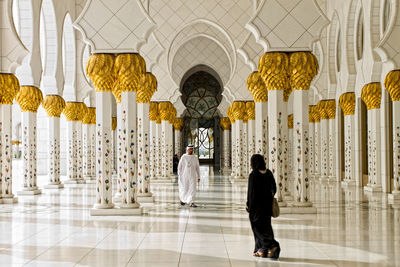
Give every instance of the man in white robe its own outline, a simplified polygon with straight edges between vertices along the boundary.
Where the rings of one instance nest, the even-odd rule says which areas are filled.
[[[179,194],[181,205],[189,204],[190,207],[198,207],[194,203],[194,198],[195,198],[197,182],[200,177],[199,161],[196,155],[194,155],[194,149],[192,145],[187,146],[187,153],[182,156],[179,162],[178,167],[178,174]]]

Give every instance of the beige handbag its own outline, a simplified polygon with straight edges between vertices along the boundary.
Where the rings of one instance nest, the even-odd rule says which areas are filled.
[[[278,202],[276,198],[274,197],[273,196],[272,207],[272,215],[270,215],[274,218],[275,218],[279,217],[280,213],[280,210]]]

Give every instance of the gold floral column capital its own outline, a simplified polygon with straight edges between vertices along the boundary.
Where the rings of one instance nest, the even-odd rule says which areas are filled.
[[[286,52],[268,52],[261,56],[259,62],[258,71],[264,80],[268,91],[273,90],[285,90],[288,86],[288,82],[289,58]]]
[[[95,87],[96,91],[111,91],[113,90],[115,78],[113,72],[114,63],[115,59],[114,55],[110,54],[92,54],[89,58],[86,65],[86,73],[93,83]]]
[[[335,119],[336,113],[336,103],[335,99],[330,99],[328,100],[327,101],[327,106],[326,104],[327,110],[328,119]]]
[[[153,95],[157,90],[157,79],[152,73],[148,72],[141,76],[141,81],[139,89],[137,92],[137,103],[149,103]]]
[[[311,123],[315,123],[314,117],[315,107],[317,106],[313,105],[309,105],[309,122]]]
[[[230,130],[231,126],[231,122],[229,118],[227,117],[223,117],[222,119],[221,117],[220,124],[221,128],[224,130]]]
[[[83,118],[82,123],[85,124],[89,124],[93,125],[96,124],[96,108],[94,107],[88,107],[85,116]]]
[[[156,102],[150,102],[149,113],[149,119],[152,121],[157,121],[158,116],[159,118],[158,107],[158,103]]]
[[[117,125],[117,117],[112,117],[112,128],[111,126],[113,132],[114,130],[115,132]]]
[[[291,92],[292,92],[292,88],[291,87],[289,82],[287,88],[284,89],[283,96],[283,100],[284,102],[288,102]]]
[[[235,123],[235,119],[234,118],[232,108],[232,104],[227,110],[227,115],[231,123],[231,124]]]
[[[171,102],[163,101],[161,103],[160,101],[158,105],[160,117],[162,121],[168,121],[170,120],[170,116],[173,106]]]
[[[64,110],[63,111],[64,116],[66,117],[67,121],[82,121],[84,118],[86,114],[88,109],[86,105],[82,102],[66,102],[66,106]]]
[[[255,103],[252,101],[248,101],[250,102],[246,102],[246,106],[247,120],[255,120]]]
[[[232,104],[232,114],[234,119],[237,120],[245,120],[246,118],[247,113],[246,112],[246,106],[245,102],[241,101],[234,101]]]
[[[343,94],[342,94],[339,99],[339,105],[341,108],[345,116],[346,115],[354,115],[355,111],[355,93],[353,92],[348,92]]]
[[[141,85],[141,77],[146,71],[146,67],[145,60],[137,53],[127,53],[123,54],[119,54],[116,56],[115,63],[113,71],[114,71],[114,75],[117,80],[118,87],[120,87],[122,91],[138,91]]]
[[[261,75],[257,72],[253,72],[248,76],[247,83],[247,88],[252,94],[253,98],[255,102],[268,102],[268,91],[266,87],[265,81],[262,79]]]
[[[170,124],[174,124],[175,119],[177,115],[177,112],[174,106],[172,104],[172,108],[170,110],[170,115],[169,120],[168,120]]]
[[[16,76],[12,74],[6,74],[0,73],[0,104],[12,104],[15,97],[20,89],[20,85],[18,80]]]
[[[312,79],[317,75],[318,71],[318,62],[315,56],[310,52],[295,52],[290,54],[289,67],[290,84],[293,90],[308,90],[310,86]]]
[[[391,97],[392,101],[400,101],[400,70],[394,70],[390,72],[389,72],[386,77],[385,80],[384,85],[386,89],[389,93]]]
[[[361,95],[361,99],[363,100],[366,105],[368,110],[377,109],[381,108],[380,107],[382,91],[381,88],[381,84],[378,82],[372,82],[374,83],[369,83],[365,85],[362,89]]]
[[[181,131],[183,129],[184,123],[182,118],[175,118],[173,126],[174,126],[174,130],[179,131]]]
[[[319,114],[320,120],[325,120],[329,119],[328,113],[327,110],[328,109],[327,105],[327,101],[325,100],[320,100],[317,105],[316,108],[316,112],[320,113]]]
[[[43,96],[41,90],[36,87],[32,86],[21,86],[20,90],[19,91],[16,96],[16,100],[17,102],[20,106],[22,112],[31,112],[36,113],[39,107],[43,100]]]
[[[61,114],[64,109],[66,105],[65,101],[61,96],[57,95],[46,95],[44,99],[43,100],[42,105],[46,112],[48,117],[55,117],[60,118]]]
[[[289,129],[293,129],[293,114],[289,114],[291,115],[288,115],[288,127]]]

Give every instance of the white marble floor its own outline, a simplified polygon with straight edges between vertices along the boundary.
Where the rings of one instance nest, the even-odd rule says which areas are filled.
[[[254,245],[252,234],[244,206],[245,202],[246,186],[231,186],[227,177],[216,175],[206,166],[201,166],[202,180],[199,185],[198,200],[199,208],[181,207],[178,202],[177,185],[161,185],[152,187],[157,201],[154,206],[144,208],[144,216],[120,217],[91,217],[89,213],[94,197],[94,185],[86,185],[60,190],[44,190],[42,195],[33,197],[19,197],[19,203],[14,205],[0,204],[0,266],[194,266],[374,266],[400,266],[400,210],[387,205],[386,195],[382,194],[367,196],[360,190],[343,190],[336,183],[327,185],[315,184],[313,188],[313,201],[319,212],[313,215],[284,215],[272,221],[276,236],[282,247],[281,257],[279,261],[255,258],[251,255]],[[40,177],[39,185],[46,184],[46,177]]]

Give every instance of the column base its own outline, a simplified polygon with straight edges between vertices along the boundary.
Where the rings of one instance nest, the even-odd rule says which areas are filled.
[[[96,182],[96,177],[94,176],[84,176],[84,179],[85,183],[90,184],[95,184]]]
[[[246,184],[248,183],[248,179],[246,179],[246,178],[242,176],[243,177],[234,176],[236,177],[231,178],[230,181],[233,184],[239,184],[241,185]]]
[[[113,203],[121,203],[122,199],[122,197],[121,193],[117,193],[111,198],[113,199]]]
[[[347,181],[342,181],[341,183],[342,187],[346,188],[349,187],[354,187],[356,186],[356,182],[354,180],[351,180]]]
[[[44,186],[45,189],[60,189],[64,188],[64,184],[60,183],[56,184],[56,183],[52,184],[49,184]]]
[[[294,198],[289,192],[289,195],[284,195],[283,198],[284,201],[293,201],[294,199]]]
[[[175,179],[175,178],[168,177],[164,177],[159,179],[150,180],[150,183],[157,184],[164,184],[173,183]]]
[[[8,195],[4,196],[4,194],[0,200],[0,203],[5,204],[14,204],[18,202],[18,198],[13,195]]]
[[[287,204],[284,200],[282,201],[278,201],[278,204],[280,208],[282,207],[286,207],[287,205]]]
[[[28,196],[37,195],[42,193],[42,191],[36,187],[36,188],[29,189],[25,189],[21,191],[19,191],[18,190],[17,195],[25,196]]]
[[[137,201],[141,204],[150,204],[154,203],[154,197],[152,195],[148,196],[146,196],[138,195],[137,197]]]
[[[368,192],[382,192],[382,187],[379,185],[366,184],[368,185],[364,186],[364,190]]]
[[[328,183],[329,182],[329,178],[326,176],[321,176],[319,179],[320,182],[323,183]]]
[[[90,210],[90,215],[93,216],[122,216],[141,215],[142,213],[142,208],[140,208],[138,204],[132,204],[136,207],[130,207],[131,205],[126,206],[126,208],[118,207],[114,207],[114,204],[109,204],[112,205],[110,208],[96,208],[96,206]]]
[[[291,207],[286,207],[280,208],[280,214],[315,214],[317,213],[317,209],[314,207],[307,207],[293,206],[289,206]]]
[[[313,206],[312,202],[299,202],[295,201],[294,203],[293,201],[293,207],[299,207],[297,208],[307,207],[311,207]]]
[[[389,193],[388,200],[389,204],[396,205],[396,204],[400,204],[400,191],[393,191],[390,195]]]
[[[64,182],[65,185],[84,184],[86,183],[85,180],[82,179],[82,180],[69,179],[65,181]]]

